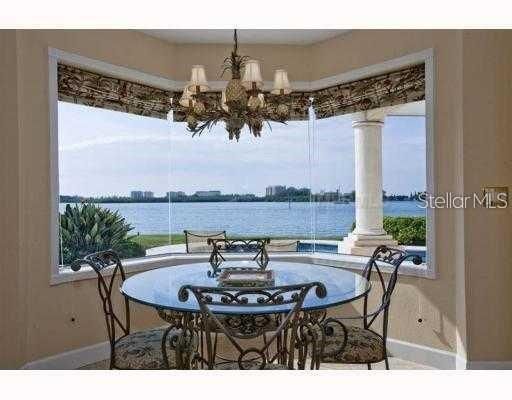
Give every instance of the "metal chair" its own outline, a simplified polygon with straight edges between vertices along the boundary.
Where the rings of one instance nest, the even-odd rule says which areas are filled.
[[[186,253],[210,253],[212,250],[212,246],[208,242],[209,239],[226,239],[226,231],[218,231],[214,232],[204,231],[196,231],[184,230],[186,247]]]
[[[119,285],[115,285],[115,281],[119,278],[123,282],[126,277],[120,258],[114,251],[108,250],[88,255],[82,259],[75,260],[71,266],[72,270],[79,271],[84,265],[90,267],[96,272],[98,289],[104,314],[110,346],[110,369],[188,369],[193,354],[198,341],[192,331],[184,331],[170,328],[153,329],[134,333],[130,333],[130,304],[126,297],[121,304],[121,310],[117,310],[112,296],[113,292],[119,293]]]
[[[298,343],[305,337],[304,330],[310,328],[308,320],[300,317],[299,312],[306,296],[311,289],[315,288],[316,295],[321,298],[326,296],[326,289],[324,285],[318,282],[259,289],[255,288],[245,289],[208,287],[185,285],[179,290],[179,299],[187,302],[190,292],[194,295],[200,307],[200,314],[205,332],[207,352],[205,363],[209,369],[294,369],[294,357],[296,348],[303,348],[303,343]],[[223,333],[238,355],[236,359],[229,359],[223,358],[218,362],[213,338],[219,331]],[[267,328],[269,324],[275,323],[270,315],[265,314],[264,309],[273,306],[282,306],[289,305],[290,309],[277,320],[277,326],[269,333]],[[257,315],[242,313],[243,318],[235,317],[237,322],[233,325],[226,322],[226,315],[230,315],[234,310],[239,313],[241,308],[250,308],[263,311]],[[305,366],[304,360],[298,360],[298,366]],[[247,347],[243,348],[243,343],[250,343]],[[220,309],[222,318],[217,317]],[[303,350],[300,354],[308,354]],[[216,307],[215,313],[211,307]]]
[[[226,261],[225,254],[256,253],[252,260],[256,262],[260,269],[265,269],[269,261],[269,258],[266,250],[266,246],[271,240],[267,238],[243,239],[229,239],[225,238],[221,239],[215,239],[211,238],[206,242],[211,246],[212,250],[209,260],[213,270],[209,275],[216,276],[220,271],[220,266],[222,262]]]
[[[362,274],[366,279],[370,280],[375,270],[382,290],[381,304],[375,311],[368,313],[368,293],[363,299],[363,315],[338,318],[328,318],[323,323],[324,341],[321,359],[323,363],[354,364],[366,364],[369,370],[373,363],[384,361],[387,370],[389,366],[387,344],[388,322],[391,299],[398,277],[398,270],[404,260],[411,257],[415,264],[421,264],[421,259],[415,255],[410,255],[399,249],[390,248],[386,246],[378,246],[365,267]],[[379,315],[382,315],[382,333],[378,333],[371,327]],[[390,276],[386,283],[380,264],[391,266]],[[362,327],[344,325],[343,320],[362,320]]]
[[[299,241],[297,240],[290,241],[288,240],[282,240],[276,239],[278,240],[271,239],[269,243],[266,246],[267,253],[268,252],[296,252],[298,251]]]

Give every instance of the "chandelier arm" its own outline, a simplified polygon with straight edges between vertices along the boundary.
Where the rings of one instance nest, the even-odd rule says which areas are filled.
[[[192,134],[192,138],[196,135],[200,136],[206,128],[209,130],[214,126],[215,126],[218,121],[221,121],[218,119],[212,119],[214,120],[210,120],[203,122],[204,123],[198,125],[196,128],[192,129],[188,129]]]
[[[191,133],[192,131],[192,136],[201,135],[205,129],[209,130],[219,122],[226,120],[230,115],[220,108],[209,110],[198,119],[202,122],[192,129],[191,128],[187,128]]]

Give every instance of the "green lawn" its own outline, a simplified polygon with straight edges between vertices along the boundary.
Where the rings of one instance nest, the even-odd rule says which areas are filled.
[[[155,234],[153,235],[139,235],[132,238],[132,241],[137,242],[146,249],[154,247],[162,246],[172,244],[185,244],[185,238],[184,234],[174,234],[170,235],[166,234]]]

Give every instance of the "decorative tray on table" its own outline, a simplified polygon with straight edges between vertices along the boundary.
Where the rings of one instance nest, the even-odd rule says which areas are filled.
[[[226,269],[221,272],[218,278],[219,285],[223,287],[265,287],[274,286],[274,274],[272,270],[244,269]]]

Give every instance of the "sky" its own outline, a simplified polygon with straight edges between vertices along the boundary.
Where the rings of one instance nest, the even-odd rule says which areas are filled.
[[[126,196],[133,190],[150,190],[160,197],[170,190],[191,194],[199,190],[219,190],[223,193],[252,193],[263,196],[267,185],[310,187],[316,192],[323,190],[348,192],[354,189],[354,141],[350,115],[318,120],[311,124],[306,121],[297,121],[286,124],[272,124],[271,130],[265,126],[261,138],[255,138],[247,131],[243,131],[239,142],[229,140],[222,123],[212,130],[194,138],[186,129],[185,124],[74,104],[59,102],[58,115],[59,139],[59,186],[61,195],[101,196],[116,195]],[[389,193],[407,194],[411,192],[425,190],[426,171],[425,117],[386,117],[383,133],[383,188]]]

